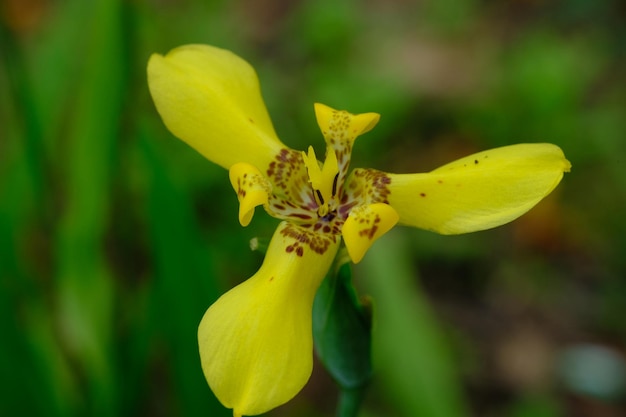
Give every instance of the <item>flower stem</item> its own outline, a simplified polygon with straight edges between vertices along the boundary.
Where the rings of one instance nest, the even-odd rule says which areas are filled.
[[[337,411],[337,417],[357,417],[361,405],[365,395],[365,387],[359,387],[357,388],[345,389],[341,389]]]

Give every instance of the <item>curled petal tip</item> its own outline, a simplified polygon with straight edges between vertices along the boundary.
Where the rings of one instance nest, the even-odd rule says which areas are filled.
[[[354,132],[356,132],[356,135],[360,135],[368,132],[375,127],[380,119],[380,115],[376,113],[365,113],[354,116],[352,123],[352,127]]]
[[[241,225],[245,227],[251,222],[256,207],[260,205],[267,205],[271,188],[268,181],[255,166],[245,163],[237,163],[232,166],[229,171],[229,177],[232,185],[237,194],[240,205],[239,210],[239,220]]]
[[[572,165],[570,161],[566,159],[564,161],[564,166],[563,170],[565,173],[569,173],[571,171]]]

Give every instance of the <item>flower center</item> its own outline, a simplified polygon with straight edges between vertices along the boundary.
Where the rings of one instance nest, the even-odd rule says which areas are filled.
[[[399,216],[388,203],[390,178],[384,173],[366,169],[356,169],[348,176],[352,147],[356,137],[371,130],[380,117],[374,113],[354,115],[344,111],[339,111],[317,103],[315,108],[317,120],[326,143],[326,153],[324,163],[319,162],[312,147],[308,147],[308,152],[300,152],[286,148],[279,151],[263,173],[253,165],[243,162],[234,164],[229,171],[230,180],[240,202],[239,219],[242,226],[250,223],[256,207],[262,205],[271,216],[289,221],[280,234],[291,243],[285,245],[285,253],[293,253],[302,258],[308,250],[321,254],[325,254],[331,242],[336,243],[338,236],[342,236],[352,262],[359,262],[372,243],[397,223]]]
[[[240,204],[239,217],[240,223],[245,226],[251,222],[255,207],[262,205],[271,216],[286,220],[320,233],[335,235],[342,233],[342,228],[352,209],[367,203],[368,185],[361,185],[358,175],[346,190],[345,188],[353,143],[358,136],[372,129],[379,119],[379,115],[375,113],[367,113],[355,115],[320,104],[315,104],[315,110],[317,121],[326,142],[326,152],[324,164],[319,162],[312,147],[308,147],[308,152],[301,152],[286,148],[277,153],[264,172],[249,163],[242,162],[233,165],[229,172],[231,183],[237,193]]]

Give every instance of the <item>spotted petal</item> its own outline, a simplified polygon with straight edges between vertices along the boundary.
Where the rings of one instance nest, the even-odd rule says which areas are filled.
[[[256,206],[268,204],[269,197],[271,190],[271,185],[265,176],[254,166],[246,163],[237,163],[232,166],[229,171],[229,176],[231,183],[237,194],[240,205],[239,212],[239,220],[241,225],[245,227],[251,222],[254,212]]]
[[[347,174],[353,145],[354,142],[357,137],[370,131],[378,122],[380,118],[380,114],[374,113],[352,114],[343,110],[336,110],[330,107],[320,103],[315,103],[314,108],[317,121],[327,144],[327,148],[334,151],[337,160],[338,174],[335,181],[338,186],[336,193],[342,194],[342,185]]]
[[[300,391],[310,377],[313,358],[312,325],[312,303],[318,287],[328,270],[336,254],[340,239],[330,236],[325,236],[283,221],[273,236],[264,263],[255,275],[222,296],[205,313],[198,330],[199,346],[203,371],[211,388],[223,405],[233,409],[235,416],[261,414],[288,401]]]
[[[350,213],[348,218],[342,228],[342,235],[351,260],[355,263],[360,262],[366,252],[376,240],[390,230],[398,222],[398,215],[392,207],[386,204],[380,203],[365,205],[354,208]]]
[[[380,115],[376,113],[366,113],[354,115],[345,111],[339,111],[320,103],[315,103],[314,108],[318,124],[325,138],[329,142],[348,142],[352,143],[357,137],[373,129],[380,119]]]
[[[149,88],[158,111],[169,130],[210,160],[227,169],[237,162],[246,162],[265,170],[284,146],[276,136],[261,95],[257,76],[253,68],[245,61],[229,51],[206,45],[185,45],[172,50],[166,55],[152,54],[147,67]]]
[[[399,213],[401,224],[427,229],[443,234],[459,234],[492,228],[510,222],[528,211],[553,190],[559,183],[564,173],[569,171],[571,166],[560,148],[551,144],[520,144],[484,151],[458,160],[425,174],[387,174],[388,203]]]

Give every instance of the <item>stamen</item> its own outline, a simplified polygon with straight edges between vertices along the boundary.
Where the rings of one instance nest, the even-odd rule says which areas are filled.
[[[334,206],[334,197],[336,196],[339,170],[337,158],[333,149],[328,147],[326,160],[321,169],[316,157],[313,148],[309,146],[308,153],[302,152],[302,157],[306,167],[310,183],[313,190],[314,197],[318,206],[318,215],[322,217],[335,208],[330,206]]]
[[[319,190],[315,190],[317,197],[319,205],[324,205],[324,200],[322,195],[320,191]]]

